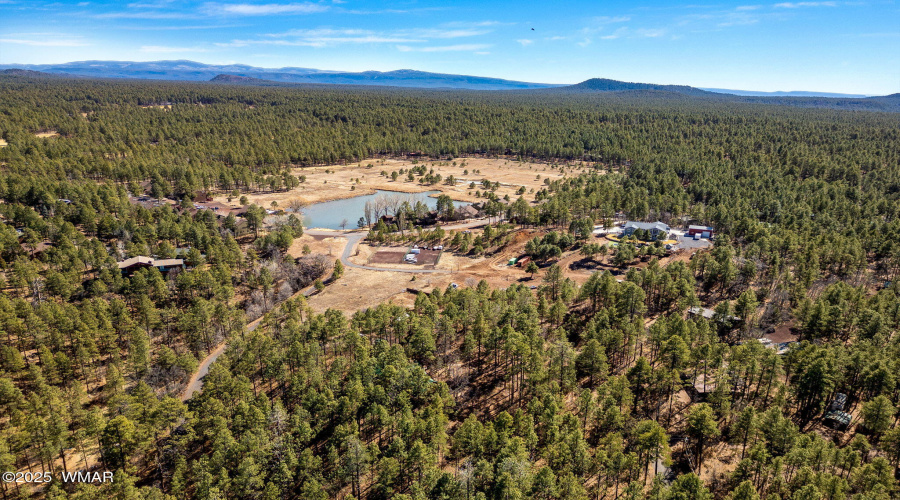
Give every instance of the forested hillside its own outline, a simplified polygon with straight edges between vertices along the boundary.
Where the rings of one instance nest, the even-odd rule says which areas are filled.
[[[3,75],[0,91],[0,470],[33,471],[116,470],[115,482],[99,485],[3,483],[6,498],[585,499],[589,498],[732,499],[896,499],[900,470],[900,302],[896,280],[900,265],[900,125],[897,114],[831,111],[677,99],[670,95],[465,93],[381,89],[265,88],[209,84],[47,80]],[[620,257],[622,273],[597,272],[581,285],[564,277],[549,250],[533,287],[517,283],[493,290],[486,282],[420,293],[411,308],[388,304],[350,314],[332,310],[316,315],[298,292],[341,272],[323,257],[286,258],[284,252],[304,230],[294,214],[264,224],[265,211],[252,204],[242,219],[193,208],[193,200],[207,192],[241,194],[290,190],[302,182],[289,168],[409,154],[422,159],[485,156],[539,159],[559,170],[586,163],[589,172],[548,183],[535,202],[515,201],[506,207],[506,221],[476,236],[481,253],[497,246],[491,235],[524,227],[557,232],[530,245],[536,256],[544,244],[591,250],[590,227],[616,218],[714,225],[716,246],[665,266],[642,249],[645,265],[629,265],[637,256]],[[201,393],[183,403],[179,395],[201,358],[226,338],[229,346],[207,375]],[[126,274],[115,263],[137,256],[185,260],[186,270],[162,275],[155,267]],[[852,420],[846,432],[822,426],[822,417],[837,393],[845,393]],[[785,353],[753,340],[774,328],[792,328],[801,340]],[[446,233],[447,251],[470,253],[472,234]],[[699,304],[716,307],[711,318],[686,313]]]

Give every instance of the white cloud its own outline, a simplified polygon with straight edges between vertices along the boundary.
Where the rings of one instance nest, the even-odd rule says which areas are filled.
[[[235,40],[227,44],[216,44],[220,46],[239,47],[253,45],[308,46],[313,47],[322,47],[333,45],[352,43],[359,44],[384,43],[424,43],[427,39],[404,36],[397,34],[378,33],[370,30],[318,28],[320,29],[293,30],[283,33],[267,34],[265,39],[253,40]]]
[[[264,36],[277,38],[296,37],[302,38],[354,36],[365,35],[386,38],[408,38],[414,41],[424,41],[428,39],[446,39],[478,36],[490,33],[492,30],[458,29],[432,28],[418,28],[377,32],[372,30],[345,28],[340,29],[324,28],[314,29],[296,29],[281,33],[268,34]]]
[[[396,48],[402,52],[441,52],[464,51],[480,51],[492,46],[488,44],[457,44],[459,45],[415,47],[401,45]]]
[[[501,26],[508,26],[515,25],[515,22],[504,22],[489,20],[484,21],[473,22],[463,21],[456,21],[444,23],[443,26],[450,27],[476,27]]]
[[[408,33],[412,35],[428,38],[439,38],[443,39],[469,37],[483,35],[491,33],[491,30],[465,29],[451,29],[435,28],[433,29],[422,29],[402,30],[397,33]]]
[[[598,16],[587,20],[588,25],[580,29],[580,36],[583,40],[576,43],[583,47],[591,44],[594,36],[607,30],[611,29],[611,25],[624,23],[630,21],[632,17],[626,16]],[[620,34],[601,36],[600,39],[609,39],[620,38],[623,28],[620,28],[615,31]]]
[[[629,31],[627,27],[620,27],[611,34],[599,37],[602,39],[610,40],[619,38],[625,36]]]
[[[774,5],[775,8],[791,8],[814,7],[836,7],[838,2],[830,1],[825,1],[823,2],[789,2],[779,3]]]
[[[491,29],[477,29],[464,27],[459,23],[452,23],[457,27],[451,28],[447,24],[432,28],[416,28],[380,31],[352,28],[332,28],[328,27],[308,29],[295,29],[280,33],[263,34],[260,39],[233,40],[229,43],[216,45],[227,47],[241,47],[251,45],[273,45],[323,47],[344,44],[374,44],[383,43],[406,44],[421,44],[436,40],[443,40],[481,36],[490,33]]]
[[[68,39],[48,40],[11,39],[6,38],[4,39],[0,39],[0,43],[16,44],[41,47],[75,47],[88,46],[90,44],[75,40]]]
[[[144,9],[157,9],[170,7],[174,0],[158,0],[154,1],[147,1],[130,3],[127,5],[129,8]]]
[[[311,3],[292,3],[280,4],[276,3],[264,4],[250,4],[246,3],[234,4],[226,4],[209,2],[203,5],[203,11],[209,14],[218,15],[233,15],[256,16],[295,14],[307,14],[324,12],[330,9],[330,6]]]
[[[185,47],[157,46],[141,46],[140,51],[146,53],[171,53],[194,52],[206,52],[206,49],[199,48]]]
[[[139,11],[137,12],[114,12],[96,15],[95,17],[99,19],[154,19],[161,20],[176,19],[180,20],[185,19],[195,19],[199,17],[191,14],[176,12]]]
[[[667,32],[667,29],[639,29],[634,32],[640,37],[649,38],[655,38],[664,36]]]
[[[527,39],[520,39],[516,41],[524,47],[526,47],[533,44],[534,43],[533,40]]]
[[[632,19],[628,16],[598,16],[590,19],[591,24],[600,25],[619,23],[630,21]]]

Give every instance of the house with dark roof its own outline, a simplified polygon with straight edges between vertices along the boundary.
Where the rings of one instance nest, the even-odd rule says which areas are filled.
[[[852,420],[852,416],[844,411],[830,410],[825,413],[823,418],[824,424],[837,430],[842,431],[846,430],[849,426]]]
[[[470,219],[477,218],[479,214],[479,210],[470,204],[465,206],[456,208],[453,214],[453,219],[458,220]]]

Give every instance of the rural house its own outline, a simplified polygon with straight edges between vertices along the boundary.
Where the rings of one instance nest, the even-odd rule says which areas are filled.
[[[138,270],[145,268],[156,267],[161,273],[165,274],[174,269],[184,269],[184,259],[155,259],[151,257],[141,256],[136,256],[120,262],[117,265],[123,275],[129,276]]]
[[[638,230],[644,230],[649,232],[651,239],[655,240],[666,237],[670,228],[667,224],[658,221],[652,223],[628,221],[623,228],[623,236],[631,236]]]

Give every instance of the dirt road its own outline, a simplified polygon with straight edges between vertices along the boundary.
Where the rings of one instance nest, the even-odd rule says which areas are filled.
[[[363,269],[377,271],[427,274],[432,273],[449,273],[445,270],[415,269],[390,269],[359,265],[352,262],[348,259],[356,245],[368,234],[363,231],[356,231],[341,233],[334,231],[316,230],[307,230],[305,234],[322,236],[341,237],[346,238],[347,242],[341,256],[341,262],[346,266]],[[227,339],[215,347],[202,361],[181,394],[181,400],[186,401],[202,390],[202,379],[208,374],[210,366],[225,350],[227,343]],[[476,220],[458,224],[443,226],[445,230],[451,230],[478,227],[486,224],[485,220]],[[260,318],[246,325],[246,331],[253,331],[259,324]],[[310,287],[299,292],[308,297],[315,291],[314,287]]]
[[[227,346],[227,338],[219,344],[202,360],[197,369],[191,377],[180,397],[183,402],[189,400],[197,393],[201,392],[203,383],[203,379],[208,373],[210,367],[225,350]],[[245,330],[248,332],[255,330],[263,318],[259,318],[247,324]],[[297,293],[309,297],[316,289],[311,286]]]

